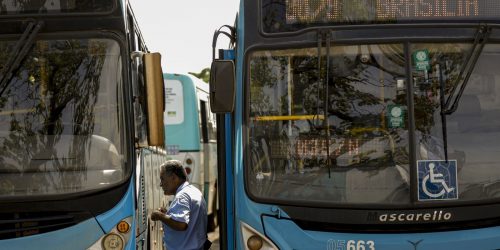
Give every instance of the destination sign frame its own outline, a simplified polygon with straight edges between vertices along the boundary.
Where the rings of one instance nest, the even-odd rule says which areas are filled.
[[[496,0],[261,0],[261,9],[262,25],[264,33],[292,32],[313,26],[338,25],[375,24],[412,23],[441,22],[478,22],[493,21],[500,22],[500,1]]]

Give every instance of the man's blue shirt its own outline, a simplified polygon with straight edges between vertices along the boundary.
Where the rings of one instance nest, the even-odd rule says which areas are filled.
[[[186,181],[177,190],[175,196],[166,214],[176,221],[188,223],[188,228],[184,231],[176,231],[164,224],[164,242],[168,250],[181,250],[202,249],[207,237],[207,215],[206,204],[201,192],[195,187]]]

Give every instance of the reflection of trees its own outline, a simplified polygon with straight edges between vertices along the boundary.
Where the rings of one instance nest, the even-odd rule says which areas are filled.
[[[404,68],[404,60],[399,64],[392,64],[397,70],[388,70],[384,65],[383,61],[389,61],[393,62],[398,61],[393,58],[401,56],[397,53],[385,54],[369,54],[367,61],[362,62],[360,58],[362,57],[361,46],[353,47],[358,52],[355,54],[344,52],[348,47],[340,47],[340,53],[330,56],[330,68],[328,74],[329,91],[328,96],[329,103],[327,112],[328,116],[334,116],[340,120],[341,131],[348,130],[354,127],[365,127],[367,126],[380,127],[386,126],[381,121],[375,122],[375,120],[380,120],[380,110],[385,101],[380,94],[381,89],[391,87],[387,84],[395,79],[398,75],[392,75],[396,72]],[[389,78],[380,83],[381,73],[384,78]],[[377,45],[373,46],[367,46],[368,48],[375,47],[382,47],[383,45]],[[321,66],[326,69],[326,64]]]
[[[265,87],[273,88],[281,82],[286,83],[283,78],[288,77],[286,69],[290,66],[293,81],[292,112],[296,114],[315,114],[324,115],[325,90],[326,62],[325,57],[322,58],[322,65],[318,67],[318,59],[314,56],[296,56],[287,61],[288,57],[266,58],[265,57],[252,61],[250,79],[252,83],[250,89],[252,112],[270,113],[272,106],[269,106],[269,95],[264,92]],[[330,60],[331,66],[329,74],[329,102],[327,112],[329,116],[335,116],[349,123],[366,113],[358,109],[381,104],[384,100],[372,93],[364,90],[358,85],[372,85],[376,87],[383,87],[368,70],[380,64],[364,64],[359,61],[359,55],[349,56],[342,54],[338,56],[332,56]],[[288,109],[288,93],[283,91],[282,96],[278,97],[279,105],[279,114],[286,114]],[[317,68],[321,68],[320,74]],[[399,67],[405,68],[404,64]]]
[[[3,147],[0,153],[0,159],[4,164],[2,168],[9,171],[20,172],[29,172],[48,171],[43,180],[34,180],[37,186],[41,188],[53,188],[54,186],[77,187],[82,180],[72,173],[73,179],[66,177],[64,170],[86,170],[85,157],[85,148],[89,146],[88,141],[94,130],[94,105],[96,104],[100,75],[105,59],[106,45],[94,41],[92,44],[77,40],[65,41],[38,42],[16,72],[3,96],[0,111],[6,113],[11,112],[10,117],[9,135],[4,138]],[[61,146],[55,147],[59,142],[67,147],[61,153]],[[0,48],[2,52],[6,46],[4,42]]]
[[[7,66],[5,64],[8,60],[11,55],[11,51],[13,50],[14,44],[10,43],[0,43],[0,72],[3,72]],[[6,103],[7,99],[6,96],[0,96],[0,107],[4,107]],[[4,76],[0,76],[0,78],[2,77]],[[1,163],[1,158],[0,161]]]
[[[428,134],[435,125],[434,113],[439,112],[440,104],[438,99],[440,91],[440,84],[439,73],[436,67],[437,65],[441,65],[445,82],[445,96],[448,97],[451,93],[451,91],[459,76],[461,66],[464,62],[465,51],[464,50],[463,44],[431,44],[433,45],[423,44],[422,47],[428,48],[431,66],[426,80],[425,71],[414,71],[413,73],[417,94],[414,98],[415,104],[414,108],[415,112],[415,123],[416,129],[425,133]]]
[[[250,117],[259,116],[289,115],[289,104],[292,103],[291,115],[315,115],[321,117],[326,114],[329,119],[329,126],[332,143],[337,138],[352,140],[361,146],[366,142],[380,142],[380,148],[387,144],[387,140],[372,141],[373,138],[385,138],[390,136],[397,146],[384,156],[374,159],[385,161],[394,155],[394,151],[407,151],[407,142],[398,134],[405,131],[405,127],[389,129],[387,105],[399,105],[403,108],[407,106],[407,88],[399,89],[395,85],[398,79],[404,79],[407,85],[406,62],[404,55],[404,46],[400,44],[382,45],[339,46],[333,47],[329,57],[329,67],[324,53],[319,61],[317,56],[308,49],[286,50],[265,53],[259,52],[252,60],[250,66]],[[435,76],[434,67],[439,57],[446,66],[446,93],[451,89],[451,85],[457,77],[463,55],[455,45],[438,46],[434,45],[421,45],[430,49],[431,62],[430,85],[424,88],[417,80],[424,72],[414,71],[412,76],[415,80],[414,97],[416,128],[427,135],[435,125],[434,115],[439,109],[439,80]],[[326,140],[326,122],[317,120],[295,121],[291,122],[285,120],[252,122],[251,139],[264,137],[269,140],[281,140],[272,144],[279,147],[283,143],[293,144],[296,138]],[[362,154],[368,155],[380,149],[370,149]],[[403,126],[406,126],[407,116],[403,121]],[[325,92],[328,81],[328,97]],[[288,96],[290,87],[292,96]],[[310,165],[322,165],[314,163]]]
[[[277,83],[278,79],[272,69],[272,62],[275,60],[269,60],[266,56],[252,61],[250,65],[250,76],[252,84],[250,86],[250,116],[254,118],[257,116],[262,116],[276,114],[276,112],[273,107],[271,96],[269,96],[269,92],[265,94],[265,89],[274,89]],[[276,125],[268,122],[259,122],[253,119],[252,123],[258,129],[252,130],[252,141],[251,147],[258,147],[258,141],[261,136],[264,136],[273,130]]]
[[[11,8],[15,7],[17,11],[17,12],[21,13],[28,12],[39,12],[44,13],[42,12],[47,12],[47,9],[44,7],[47,1],[48,0],[17,0],[13,2],[15,3],[11,3],[11,1],[2,0],[0,6],[0,11],[2,14],[6,13],[8,9],[7,6]]]
[[[250,85],[251,109],[254,113],[251,115],[269,115],[270,112],[272,112],[272,106],[270,100],[270,96],[264,92],[266,87],[269,88],[273,88],[276,84],[278,82],[278,78],[276,76],[276,71],[272,68],[274,60],[263,57],[253,61],[250,66],[251,68],[250,81],[253,83]],[[284,67],[283,64],[279,66]]]
[[[44,13],[57,6],[53,6],[48,0],[14,0],[16,1],[8,0],[0,0],[0,13],[3,14],[7,13],[7,9],[11,11],[14,7],[17,13]],[[102,11],[110,10],[113,5],[113,1],[109,0],[102,0],[98,1],[92,0],[55,0],[64,11],[79,12]],[[50,5],[49,9],[48,10],[47,5]]]
[[[327,134],[333,135],[329,144],[340,144],[330,148],[332,158],[349,151],[352,143],[361,146],[364,142],[375,143],[370,138],[388,135],[377,132],[355,133],[356,128],[384,128],[385,104],[395,100],[393,94],[388,94],[389,100],[382,95],[383,89],[395,89],[395,80],[404,74],[405,65],[401,54],[382,53],[370,54],[367,60],[361,61],[361,46],[337,47],[329,56],[329,64],[327,72],[327,57],[323,54],[320,59],[312,50],[282,51],[272,55],[255,57],[251,62],[250,85],[250,115],[289,115],[288,103],[292,104],[291,115],[315,115],[312,117],[328,117],[330,133],[326,133],[327,129],[325,121],[313,119],[303,121],[255,122],[251,132],[251,140],[259,141],[262,136],[270,140],[271,154],[275,155],[280,150],[285,150],[282,154],[294,152],[294,145],[300,140],[311,140],[318,147],[325,147]],[[296,167],[306,166],[325,166],[325,154],[321,153],[323,149],[315,151],[317,155],[302,159],[296,155],[288,155],[287,159],[296,161]],[[360,153],[359,158],[371,159],[369,154],[376,154],[378,150],[373,149]],[[372,160],[376,162],[386,161],[391,152]],[[325,91],[328,75],[328,98]],[[270,164],[276,166],[284,166],[282,162]],[[381,145],[387,142],[379,138]],[[404,51],[401,49],[392,49],[391,51]],[[290,87],[292,96],[288,96]],[[252,148],[260,148],[252,144]]]

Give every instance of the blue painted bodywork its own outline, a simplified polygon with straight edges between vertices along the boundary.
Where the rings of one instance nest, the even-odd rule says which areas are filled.
[[[131,229],[135,229],[136,227],[135,211],[134,188],[133,182],[131,182],[127,191],[127,192],[121,201],[112,209],[103,214],[96,217],[97,220],[105,232],[108,233],[122,220],[133,215]],[[136,245],[135,240],[135,230],[133,230],[130,238],[126,245],[125,249],[134,249]]]
[[[46,233],[30,236],[20,238],[10,239],[0,241],[0,249],[38,250],[45,249],[55,250],[80,249],[86,249],[99,240],[104,234],[109,232],[115,227],[118,222],[127,217],[133,216],[135,208],[134,203],[134,189],[131,181],[127,192],[122,200],[111,210],[94,218],[89,219],[74,226]],[[125,249],[135,249],[135,230],[132,230],[129,242],[128,241]],[[135,219],[132,220],[134,224],[130,227],[135,229]]]
[[[303,230],[290,220],[286,212],[280,211],[281,219],[269,216],[262,216],[263,214],[276,216],[276,206],[269,204],[261,204],[253,202],[246,194],[244,186],[243,155],[243,120],[244,111],[243,107],[244,101],[243,89],[244,83],[243,75],[244,63],[244,49],[237,49],[236,80],[236,102],[234,116],[226,115],[226,127],[230,129],[233,121],[235,131],[226,130],[226,150],[227,174],[233,173],[234,180],[228,177],[227,199],[228,219],[228,236],[227,249],[245,249],[245,244],[242,239],[241,221],[252,227],[273,242],[280,249],[328,249],[343,250],[347,249],[347,242],[353,239],[356,243],[374,241],[374,249],[402,250],[449,249],[500,249],[500,227],[492,227],[486,228],[443,232],[390,234],[374,233],[347,233],[312,231]],[[244,48],[244,14],[238,15],[237,48]],[[244,13],[244,3],[240,1],[240,13]],[[234,151],[231,151],[231,139],[234,134]],[[371,250],[366,243],[362,249]],[[234,186],[234,194],[230,188]]]
[[[252,227],[272,241],[280,249],[335,249],[346,250],[348,241],[363,242],[366,250],[370,250],[366,242],[373,241],[374,245],[374,249],[395,250],[403,250],[448,249],[500,249],[500,227],[492,227],[477,229],[422,233],[391,233],[387,234],[377,233],[346,233],[332,232],[312,231],[304,230],[296,225],[288,216],[285,212],[280,211],[281,218],[280,219],[275,216],[263,216],[261,221],[261,214],[272,215],[277,215],[272,211],[277,207],[272,205],[258,204],[250,200],[244,193],[244,187],[237,187],[237,196],[241,194],[243,198],[237,200],[237,222],[238,228],[237,232],[238,240],[236,249],[245,249],[241,237],[241,232],[239,222],[244,222]],[[415,249],[414,244],[418,245]]]
[[[86,249],[99,239],[104,234],[101,228],[95,218],[91,218],[74,226],[51,232],[43,234],[12,239],[2,240],[0,244],[0,249],[18,250],[28,250],[32,249],[34,250],[47,249],[56,250],[79,249]]]
[[[373,241],[374,249],[378,249],[397,250],[406,249],[410,250],[415,249],[413,244],[417,244],[417,249],[498,249],[500,246],[500,227],[496,227],[480,229],[443,232],[421,233],[385,234],[364,234],[306,231],[299,228],[296,224],[289,220],[278,219],[270,217],[264,217],[264,224],[267,235],[282,249],[328,249],[334,245],[338,246],[349,241],[364,242],[365,248],[370,249],[365,242]]]
[[[244,249],[240,226],[238,222],[239,218],[242,218],[239,211],[243,212],[244,201],[248,198],[242,199],[242,197],[247,197],[244,190],[243,163],[243,139],[242,137],[243,133],[242,129],[243,107],[244,102],[243,87],[244,79],[243,77],[244,53],[243,49],[237,49],[236,70],[236,91],[235,104],[234,127],[235,131],[232,131],[235,136],[234,141],[234,152],[226,155],[234,155],[234,159],[229,158],[234,165],[228,163],[228,174],[232,172],[235,179],[233,184],[235,188],[234,194],[228,192],[228,196],[231,195],[234,197],[228,197],[228,202],[234,199],[236,203],[229,206],[227,211],[235,211],[233,217],[228,216],[228,222],[230,218],[234,218],[234,221],[231,221],[231,228],[228,228],[228,232],[234,232],[235,236],[228,233],[228,249]],[[237,39],[238,43],[237,48],[244,48],[244,33],[243,29],[244,25],[244,15],[238,15],[237,33]],[[240,1],[240,13],[244,13],[244,1]],[[239,196],[242,194],[246,196]]]

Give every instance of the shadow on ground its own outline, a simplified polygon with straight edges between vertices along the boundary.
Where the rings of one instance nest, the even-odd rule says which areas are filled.
[[[212,232],[208,233],[208,238],[212,243],[210,250],[218,250],[220,249],[219,240],[219,227],[218,227]]]

